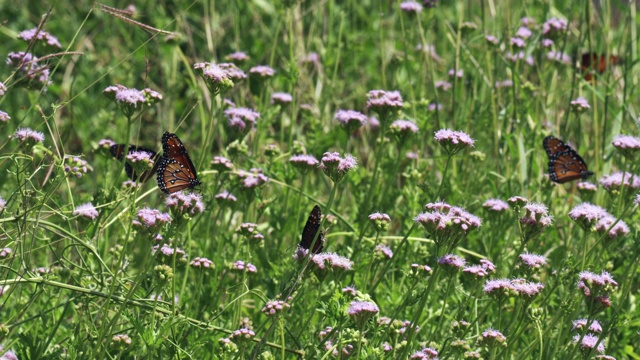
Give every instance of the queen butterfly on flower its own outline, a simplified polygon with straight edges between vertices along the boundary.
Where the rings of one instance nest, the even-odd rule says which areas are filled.
[[[196,170],[189,156],[185,147],[176,134],[165,132],[162,137],[163,155],[159,162],[157,169],[157,181],[159,189],[168,194],[174,193],[183,190],[191,189],[201,184],[197,176]]]

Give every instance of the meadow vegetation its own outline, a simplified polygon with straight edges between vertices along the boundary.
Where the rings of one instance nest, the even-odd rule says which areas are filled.
[[[15,6],[1,3],[0,120],[0,359],[295,359],[639,359],[640,311],[637,306],[639,274],[640,134],[638,114],[637,19],[635,1],[298,1],[294,0],[208,1],[141,1],[112,5],[33,1]]]

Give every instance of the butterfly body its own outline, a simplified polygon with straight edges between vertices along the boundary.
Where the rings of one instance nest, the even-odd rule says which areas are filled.
[[[586,179],[594,173],[589,171],[585,162],[575,150],[561,140],[552,136],[548,136],[543,140],[543,145],[549,159],[548,164],[548,171],[550,179],[557,183],[564,183],[579,179]]]
[[[150,170],[145,171],[138,175],[131,165],[126,161],[124,165],[127,177],[133,181],[139,180],[139,182],[143,183],[150,179],[157,170],[159,162],[159,155],[156,151],[143,147],[133,145],[129,145],[128,153],[130,154],[134,152],[145,152],[150,154],[150,158],[154,161],[154,167]],[[124,144],[115,144],[110,147],[110,151],[111,155],[119,161],[123,161],[125,156],[124,154],[126,145]]]
[[[159,189],[168,194],[174,193],[182,190],[191,189],[201,184],[200,180],[197,178],[197,174],[194,166],[183,144],[177,136],[173,133],[165,132],[162,137],[163,155],[159,162],[157,169],[157,181]]]
[[[314,254],[320,253],[322,251],[324,243],[324,235],[322,231],[320,231],[321,219],[322,215],[320,207],[317,204],[312,210],[310,214],[303,230],[301,240],[299,244],[299,247],[309,250],[313,247],[312,252]]]

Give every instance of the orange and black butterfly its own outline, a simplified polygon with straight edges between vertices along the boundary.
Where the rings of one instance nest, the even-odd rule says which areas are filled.
[[[559,183],[563,183],[579,179],[585,179],[594,173],[589,171],[585,162],[575,150],[561,140],[552,136],[548,136],[543,140],[543,145],[549,159],[548,166],[549,177],[554,182]]]
[[[177,136],[173,133],[165,132],[162,137],[163,155],[159,162],[157,169],[157,179],[158,187],[164,192],[169,194],[183,190],[191,189],[201,184],[197,177],[196,170],[183,144]]]
[[[129,145],[128,153],[130,154],[134,152],[145,152],[150,154],[150,158],[154,161],[154,166],[152,169],[142,172],[139,177],[133,168],[129,163],[125,161],[124,166],[127,177],[133,181],[139,180],[139,182],[143,183],[150,179],[157,170],[159,159],[159,155],[156,151],[146,148],[133,145]],[[123,161],[125,156],[124,155],[126,144],[115,144],[110,147],[110,151],[111,155],[119,161]]]
[[[590,52],[588,53],[583,53],[580,58],[580,68],[581,72],[585,74],[583,78],[587,81],[593,80],[593,74],[602,74],[613,66],[622,64],[623,62],[621,58],[614,55],[610,55],[607,59],[607,56],[598,54],[596,53]]]
[[[324,235],[322,231],[320,231],[321,219],[322,215],[320,207],[317,204],[312,210],[309,216],[302,233],[302,238],[298,246],[306,250],[310,250],[312,248],[311,252],[314,254],[318,254],[322,251],[324,243]]]

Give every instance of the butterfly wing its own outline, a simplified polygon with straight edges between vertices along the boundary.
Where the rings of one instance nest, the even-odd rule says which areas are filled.
[[[321,217],[322,216],[320,207],[317,204],[312,210],[309,216],[302,233],[302,237],[299,246],[309,251],[313,245],[312,253],[315,254],[322,252],[324,241],[324,235],[322,231],[320,231]]]
[[[569,150],[572,150],[570,146],[566,145],[563,141],[553,136],[547,136],[543,141],[543,146],[549,158],[557,153]]]
[[[166,132],[162,136],[163,156],[158,165],[157,172],[157,179],[158,187],[165,193],[170,194],[179,191],[193,188],[201,184],[197,177],[197,173],[184,145],[176,135],[172,133]]]
[[[160,156],[156,151],[143,147],[133,145],[129,145],[129,153],[136,152],[146,152],[150,154],[150,156],[154,162],[154,166],[152,169],[145,171],[140,174],[139,181],[143,183],[150,179],[157,170],[159,160]],[[123,161],[125,156],[124,155],[126,144],[115,144],[110,147],[110,152],[114,158],[115,158],[119,161]],[[138,179],[138,175],[133,168],[127,161],[124,165],[127,177],[133,181],[135,181]]]
[[[550,156],[548,166],[549,175],[551,180],[557,183],[564,183],[579,179],[585,179],[594,173],[589,171],[585,162],[574,150],[570,149],[569,150],[563,151]]]
[[[580,66],[582,72],[585,73],[585,80],[589,81],[593,79],[592,73],[596,73],[600,74],[604,73],[607,69],[614,65],[618,65],[622,64],[622,60],[619,56],[611,55],[607,58],[607,56],[598,54],[593,52],[588,53],[583,53],[581,57]]]

